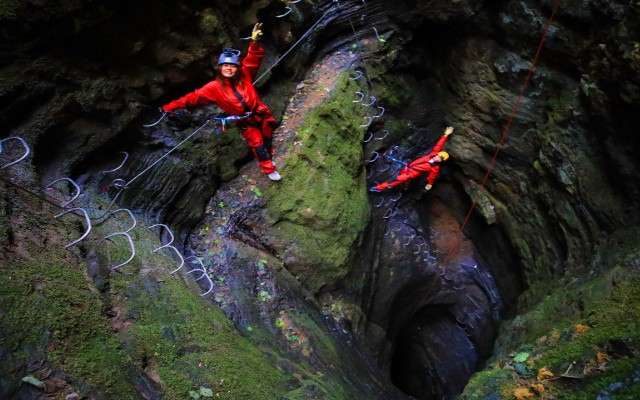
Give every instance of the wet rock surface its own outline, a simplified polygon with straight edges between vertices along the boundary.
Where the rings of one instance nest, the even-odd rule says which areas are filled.
[[[34,231],[25,243],[16,232],[34,223],[33,210],[14,201],[17,184],[35,191],[65,175],[125,206],[150,223],[164,222],[174,230],[179,251],[200,259],[210,278],[196,281],[241,333],[264,329],[272,339],[256,338],[258,345],[268,342],[284,354],[276,365],[293,375],[302,395],[319,398],[330,392],[379,398],[404,398],[390,383],[417,398],[454,397],[490,354],[501,317],[512,317],[544,298],[545,290],[524,291],[533,285],[592,274],[589,264],[595,248],[616,226],[638,222],[637,104],[638,99],[638,7],[634,3],[598,2],[573,4],[559,9],[508,132],[504,130],[530,69],[553,4],[450,2],[432,2],[427,9],[406,3],[348,1],[293,5],[290,18],[277,17],[286,11],[279,2],[231,2],[215,10],[201,1],[158,6],[92,6],[73,2],[36,5],[26,2],[2,10],[1,136],[21,136],[33,151],[26,164],[3,170],[2,245],[10,250],[3,263],[35,257],[31,242],[66,244],[53,230]],[[156,106],[210,80],[210,51],[226,45],[240,46],[257,15],[270,28],[264,41],[270,65],[310,28],[304,44],[282,61],[259,91],[278,117],[276,161],[285,179],[296,179],[297,188],[284,197],[260,171],[236,131],[222,136],[211,123],[189,138],[215,109],[196,110],[181,121],[165,121],[152,128],[141,128],[159,117]],[[448,124],[457,128],[446,148],[453,154],[432,192],[424,195],[422,179],[382,195],[365,195],[366,187],[394,176],[399,167],[374,156],[393,149],[398,158],[411,161],[429,148]],[[111,280],[104,272],[114,261],[86,248],[74,260],[88,256],[89,274],[100,294],[109,291]],[[144,379],[132,371],[138,392],[153,398],[161,380],[154,369]],[[20,152],[18,144],[3,142],[2,163],[11,162]],[[114,318],[114,330],[124,332],[135,320]],[[19,388],[34,399],[39,391],[36,380]],[[17,360],[2,371],[21,371],[31,361]],[[368,107],[353,106],[359,90]],[[129,158],[117,172],[107,172],[121,163],[123,150]],[[185,282],[198,275],[189,268],[182,272]],[[304,120],[318,108],[317,125]],[[335,202],[336,192],[344,193],[343,205]],[[325,101],[334,101],[334,109],[322,110]],[[67,230],[83,234],[78,222]],[[472,204],[476,207],[468,220],[464,217]],[[280,208],[286,196],[295,200]],[[324,207],[345,212],[324,213]],[[495,145],[507,133],[505,144]],[[119,316],[119,307],[107,307]]]

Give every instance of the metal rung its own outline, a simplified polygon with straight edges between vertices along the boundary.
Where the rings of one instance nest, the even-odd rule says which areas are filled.
[[[167,247],[171,245],[174,240],[174,236],[172,232],[167,225],[161,224],[154,224],[147,229],[151,229],[158,226],[159,226],[165,229],[169,235],[170,237],[170,241],[166,244],[153,250],[153,252],[156,252],[165,247]]]
[[[135,247],[131,238],[127,232],[117,232],[111,234],[104,237],[105,240],[117,235],[122,235],[126,237],[130,245],[131,252],[131,256],[126,261],[111,268],[112,270],[116,270],[122,267],[130,262],[135,256]]]
[[[185,259],[185,260],[194,259],[200,264],[201,269],[194,269],[186,273],[189,274],[193,272],[202,272],[202,276],[201,277],[196,279],[196,281],[200,280],[200,279],[204,278],[208,281],[210,286],[209,290],[202,294],[201,295],[201,296],[205,296],[213,290],[214,285],[209,276],[207,273],[206,268],[199,257],[195,256],[190,256]]]
[[[387,137],[389,133],[388,130],[383,130],[384,133],[385,131],[385,135],[383,137],[375,139],[378,140],[382,140]]]
[[[356,72],[357,76],[353,78],[350,77],[349,80],[356,80],[360,78],[363,74],[362,71],[358,70],[354,71]],[[364,94],[363,95],[364,97]]]
[[[102,171],[102,174],[105,174],[114,172],[118,170],[125,164],[128,159],[129,155],[127,152],[123,151],[122,151],[118,153],[120,154],[124,154],[124,158],[122,162],[116,168],[109,170]]]
[[[137,223],[137,221],[133,214],[130,210],[122,208],[123,209],[118,209],[110,213],[109,215],[113,215],[118,212],[122,212],[123,211],[129,214],[129,215],[133,221],[133,225],[128,229],[120,233],[127,233],[136,227]]]
[[[275,16],[275,18],[281,18],[287,15],[292,12],[292,8],[287,6],[285,6],[286,11],[287,10],[284,14]]]
[[[76,244],[77,243],[81,241],[90,233],[92,228],[90,219],[87,212],[82,208],[77,207],[79,208],[73,208],[65,211],[59,214],[54,216],[56,219],[65,214],[75,211],[79,211],[83,213],[87,226],[85,233],[78,239],[64,246],[65,249]]]
[[[169,248],[174,250],[175,252],[179,257],[181,261],[180,266],[176,269],[170,272],[170,274],[173,274],[179,270],[184,266],[184,259],[180,252],[173,246],[166,246],[166,248]]]
[[[163,112],[161,117],[155,122],[151,124],[145,125],[142,126],[144,127],[152,127],[160,123],[168,114],[169,113]]]
[[[76,182],[69,178],[65,177],[64,178],[60,178],[55,180],[46,186],[45,189],[53,189],[53,185],[58,182],[61,181],[65,180],[69,182],[73,185],[75,189],[75,193],[70,200],[61,204],[62,209],[71,203],[76,199],[77,199],[81,192],[81,190],[79,186]]]
[[[23,146],[25,150],[25,154],[23,155],[18,159],[14,161],[7,164],[3,165],[0,169],[3,169],[15,164],[21,161],[27,157],[30,153],[30,149],[29,147],[23,139],[19,137],[9,137],[4,139],[0,140],[0,154],[2,151],[2,143],[12,139],[20,141]]]

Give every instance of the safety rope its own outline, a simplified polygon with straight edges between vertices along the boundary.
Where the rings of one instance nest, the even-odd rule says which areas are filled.
[[[213,116],[195,116],[188,114],[170,111],[166,111],[162,110],[163,115],[174,115],[180,117],[184,117],[193,120],[199,120],[210,121],[212,120],[221,122],[222,127],[224,132],[226,133],[226,126],[229,121],[237,121],[249,118],[253,115],[253,111],[250,111],[242,115],[229,115],[222,117],[218,116],[222,113],[220,112]]]
[[[197,133],[208,124],[210,123],[211,119],[207,119],[206,122],[190,134],[188,136],[175,146],[142,171],[142,172],[138,173],[135,177],[128,181],[124,187],[122,187],[121,191],[129,187],[131,184],[133,182],[165,158],[174,151],[180,146],[187,141]]]
[[[254,80],[253,84],[256,84],[266,75],[290,52],[316,27],[322,20],[327,15],[333,10],[333,6],[323,14],[304,34],[280,57],[265,71],[257,78]]]
[[[57,208],[64,210],[65,208],[46,198],[34,192],[15,183],[3,177],[0,177],[0,181],[2,181],[12,186],[17,189],[29,194],[34,197],[38,198],[40,200],[50,204]]]
[[[559,5],[559,0],[556,0],[552,12],[546,25],[536,53],[533,60],[527,76],[524,82],[511,114],[506,124],[493,156],[490,162],[486,173],[481,183],[476,196],[472,204],[460,229],[462,231],[463,231],[477,203],[479,197],[482,193],[493,166],[507,136],[514,118],[519,108],[520,103],[534,70],[551,25]]]
[[[375,94],[374,88],[368,72],[364,58],[364,50],[360,42],[360,38],[350,16],[348,16],[349,23],[351,27],[354,34],[355,39],[355,43],[358,48],[358,54],[360,59],[362,63],[362,67],[365,73],[365,78],[370,88],[372,93]],[[366,8],[366,3],[362,2],[365,4],[365,10]],[[377,99],[377,95],[373,97]]]
[[[212,117],[205,117],[205,123],[189,135],[183,140],[133,178],[123,187],[119,190],[121,191],[129,187],[130,184],[161,161],[192,137],[212,120],[220,121],[222,125],[223,131],[226,130],[226,125],[227,121],[235,121],[247,118],[253,114],[250,112],[242,116],[232,115],[224,117],[218,117],[219,113]],[[264,77],[269,72],[308,35],[333,9],[333,6],[323,14],[302,36],[259,77],[253,81],[254,85]],[[200,118],[190,115],[173,112],[163,111],[163,114],[159,120],[145,127],[150,127],[154,126],[164,119],[168,115],[175,115],[192,119],[196,119]]]

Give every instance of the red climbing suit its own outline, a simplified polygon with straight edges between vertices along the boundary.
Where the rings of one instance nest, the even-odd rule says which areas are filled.
[[[425,172],[429,172],[427,179],[428,184],[433,184],[439,173],[440,167],[439,163],[435,162],[430,162],[442,149],[447,139],[447,135],[443,135],[432,149],[427,155],[420,157],[406,165],[398,175],[393,179],[375,186],[375,189],[382,190],[399,185],[414,179]]]
[[[253,113],[251,117],[235,122],[242,131],[242,136],[252,149],[260,164],[265,174],[276,171],[271,159],[273,152],[272,136],[276,124],[275,119],[267,105],[260,101],[258,93],[252,83],[264,58],[265,52],[260,44],[252,41],[249,47],[247,55],[242,62],[241,72],[242,85],[236,85],[235,88]],[[181,108],[187,108],[214,103],[218,105],[225,113],[232,115],[245,115],[245,109],[242,103],[233,91],[229,81],[221,84],[218,80],[214,80],[186,95],[161,107],[165,111],[174,111]]]

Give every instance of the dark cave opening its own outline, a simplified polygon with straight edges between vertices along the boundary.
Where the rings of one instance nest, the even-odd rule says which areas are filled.
[[[452,398],[463,390],[469,376],[475,372],[479,359],[474,345],[463,328],[458,324],[447,309],[448,305],[430,305],[416,312],[407,322],[396,337],[395,348],[391,362],[391,378],[393,383],[404,392],[420,400]],[[449,380],[449,376],[458,376],[462,379]]]
[[[471,377],[491,355],[501,319],[513,316],[517,307],[517,298],[525,288],[519,260],[504,231],[497,223],[489,224],[475,210],[466,223],[463,235],[459,230],[471,205],[456,180],[455,165],[451,164],[439,181],[437,189],[421,197],[417,210],[421,225],[431,232],[433,242],[448,246],[430,274],[424,275],[420,282],[406,282],[394,299],[388,333],[392,343],[388,366],[392,383],[405,393],[419,400],[440,399],[452,399],[462,392]],[[457,241],[463,236],[462,242],[472,243],[473,250],[462,250],[465,245]],[[427,264],[420,268],[427,270],[432,267]],[[458,231],[457,237],[452,231]]]
[[[480,208],[477,204],[474,206],[464,190],[464,183],[458,181],[458,177],[463,176],[454,161],[440,174],[437,192],[430,194],[435,196],[445,204],[463,230],[465,238],[473,243],[474,251],[473,259],[483,264],[495,285],[501,301],[501,308],[500,317],[506,319],[514,317],[517,311],[518,298],[527,288],[521,261],[507,233],[498,220],[489,222],[480,212]],[[424,224],[428,227],[433,219],[427,201],[419,211]],[[469,210],[473,211],[468,215]]]

